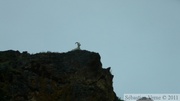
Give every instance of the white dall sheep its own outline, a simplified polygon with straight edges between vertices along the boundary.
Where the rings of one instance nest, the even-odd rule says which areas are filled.
[[[78,42],[74,43],[77,44],[77,47],[74,49],[70,51],[81,50],[80,48],[81,44]]]

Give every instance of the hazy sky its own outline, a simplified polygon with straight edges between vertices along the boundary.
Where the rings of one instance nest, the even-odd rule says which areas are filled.
[[[83,47],[80,48],[87,50],[97,52],[101,55],[101,59],[104,68],[111,67],[114,78],[113,82],[116,95],[122,98],[124,93],[180,93],[179,83],[180,85],[180,0],[0,0],[0,51],[2,51],[10,49],[23,51],[27,51],[31,53],[51,51],[56,52],[66,52],[76,47],[75,42],[79,41]]]

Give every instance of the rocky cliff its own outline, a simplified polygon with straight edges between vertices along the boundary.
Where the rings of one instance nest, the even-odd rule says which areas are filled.
[[[110,72],[110,68],[106,68],[105,70],[102,66],[100,59],[100,55],[98,53],[86,51],[87,50],[82,50],[72,51],[64,53],[57,53],[51,52],[32,54],[27,53],[29,52],[24,52],[20,53],[19,51],[7,50],[9,51],[1,51],[0,54],[0,101],[117,101],[118,99],[115,94],[113,90],[112,83],[113,76]]]

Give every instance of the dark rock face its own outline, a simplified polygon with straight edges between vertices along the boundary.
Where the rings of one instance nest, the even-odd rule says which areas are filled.
[[[137,100],[138,101],[153,101],[151,98],[143,97]]]
[[[19,51],[7,50],[9,51],[1,51],[0,54],[0,101],[117,101],[118,99],[115,94],[113,90],[112,83],[113,76],[110,72],[110,68],[103,69],[100,59],[100,54],[83,50],[72,51],[65,53],[54,53],[50,52],[44,53],[30,54],[27,52],[20,53]]]

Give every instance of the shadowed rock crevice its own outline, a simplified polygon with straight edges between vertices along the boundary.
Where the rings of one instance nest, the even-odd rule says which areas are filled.
[[[19,51],[7,50],[9,51],[1,51],[0,54],[0,93],[1,95],[0,100],[5,101],[117,101],[118,99],[115,94],[113,90],[112,83],[113,76],[110,72],[110,68],[104,69],[102,66],[100,59],[101,59],[99,54],[94,52],[90,52],[85,50],[80,50],[72,51],[64,53],[60,53],[48,52],[44,53],[30,54],[27,52],[20,53]]]

